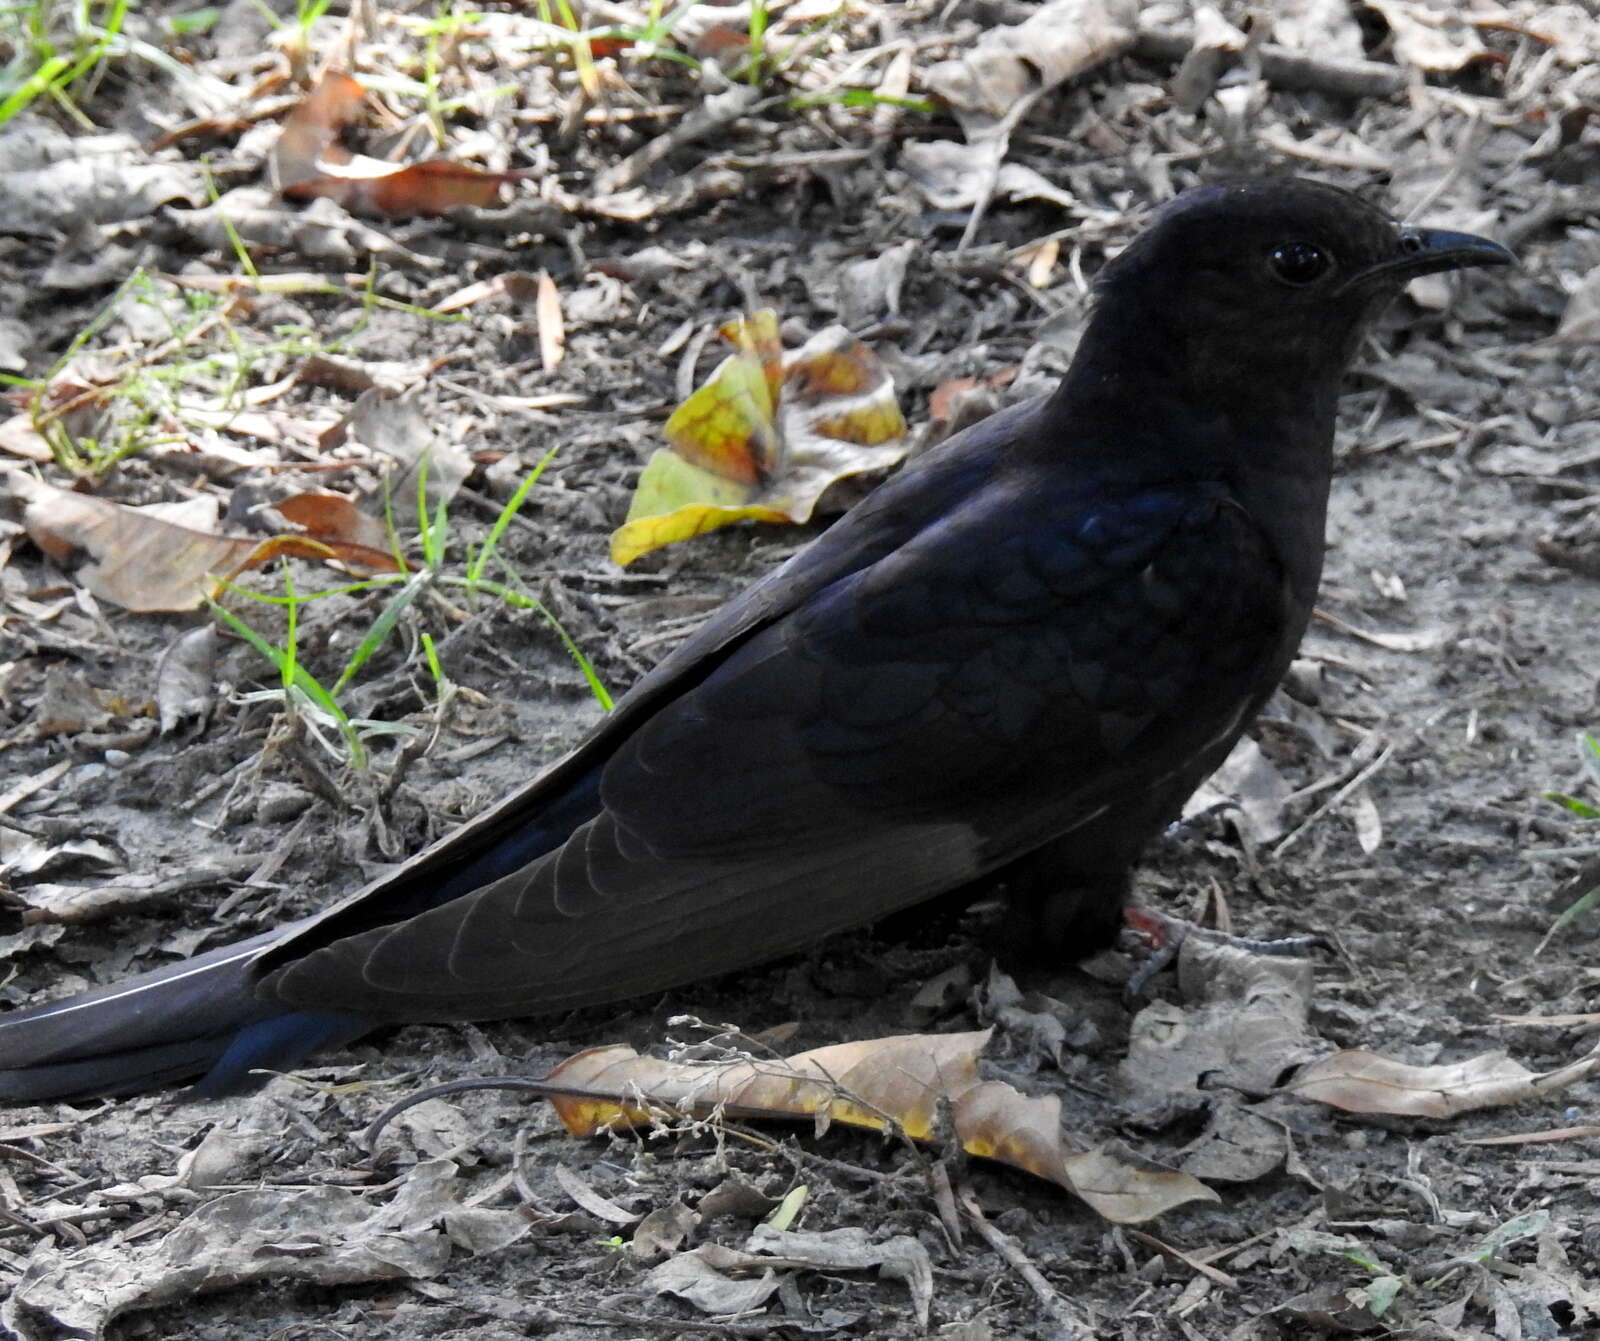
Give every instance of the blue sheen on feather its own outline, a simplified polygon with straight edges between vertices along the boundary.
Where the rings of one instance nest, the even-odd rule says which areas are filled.
[[[296,1066],[313,1052],[352,1041],[371,1029],[371,1022],[352,1016],[323,1012],[298,1011],[270,1017],[241,1027],[226,1043],[223,1052],[192,1090],[199,1097],[213,1097],[233,1093],[254,1083],[250,1072],[258,1070],[282,1071]]]

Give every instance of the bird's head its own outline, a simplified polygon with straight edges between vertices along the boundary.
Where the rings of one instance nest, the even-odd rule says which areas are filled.
[[[1512,262],[1511,252],[1493,242],[1472,235],[1400,224],[1369,202],[1336,187],[1297,178],[1272,178],[1199,188],[1179,196],[1160,210],[1146,230],[1100,272],[1094,325],[1112,359],[1140,358],[1150,366],[1181,370],[1191,397],[1271,384],[1290,395],[1333,390],[1370,318],[1411,279],[1427,273]]]

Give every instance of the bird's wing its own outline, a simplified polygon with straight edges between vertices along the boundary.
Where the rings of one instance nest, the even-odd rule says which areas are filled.
[[[610,743],[592,788],[594,811],[563,844],[420,916],[270,960],[260,994],[283,1005],[350,1012],[374,1019],[487,1018],[624,998],[770,958],[970,881],[1159,782],[1241,724],[1246,707],[1258,701],[1295,618],[1280,570],[1255,527],[1215,484],[1182,484],[1097,497],[1042,471],[1016,470],[991,480],[941,520],[922,519],[905,539],[839,576],[798,573],[791,589],[767,590],[764,618],[737,611],[724,623],[717,652],[682,656],[649,712]]]
[[[1036,432],[1047,402],[1042,397],[1007,408],[937,446],[911,470],[885,482],[830,530],[824,543],[811,545],[723,606],[664,660],[643,677],[577,747],[440,841],[302,924],[263,954],[264,972],[333,940],[393,923],[451,901],[522,867],[559,845],[576,827],[596,814],[599,773],[613,753],[666,703],[685,694],[749,638],[800,609],[833,584],[881,561],[940,517],[957,511],[992,479],[1012,442]]]

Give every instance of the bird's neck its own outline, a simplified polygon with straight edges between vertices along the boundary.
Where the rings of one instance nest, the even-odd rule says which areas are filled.
[[[1243,505],[1277,550],[1295,588],[1309,600],[1320,577],[1336,406],[1343,369],[1311,366],[1290,350],[1257,354],[1249,363],[1232,358],[1225,347],[1120,338],[1120,330],[1098,330],[1092,324],[1080,344],[1080,353],[1053,396],[1047,412],[1060,430],[1043,435],[1095,477],[1136,488],[1191,482],[1218,482]]]

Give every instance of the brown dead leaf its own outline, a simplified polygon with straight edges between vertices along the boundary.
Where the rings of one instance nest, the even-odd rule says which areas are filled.
[[[600,1194],[578,1174],[565,1165],[557,1164],[553,1171],[555,1180],[577,1205],[600,1221],[624,1226],[635,1224],[643,1218],[644,1213],[628,1210]]]
[[[965,55],[934,65],[924,74],[923,85],[946,101],[971,140],[999,122],[1015,124],[1037,98],[1066,80],[1130,48],[1136,37],[1139,5],[1133,0],[1049,0],[1018,25],[989,27]]]
[[[1522,0],[1522,2],[1497,9],[1475,7],[1471,16],[1473,24],[1481,30],[1501,30],[1528,37],[1549,47],[1563,64],[1574,67],[1592,67],[1600,57],[1600,12],[1591,4],[1549,4],[1539,0]]]
[[[382,522],[365,512],[348,496],[330,492],[308,492],[289,497],[274,505],[276,511],[291,523],[301,528],[312,538],[325,542],[355,545],[388,556],[388,539]],[[381,571],[398,571],[398,566],[391,557]]]
[[[51,486],[17,469],[0,477],[7,489],[24,502],[23,525],[39,548],[62,564],[78,558],[75,576],[92,594],[136,613],[171,612],[197,609],[216,582],[283,556],[344,561],[367,567],[393,565],[386,553],[340,542],[327,544],[302,537],[280,536],[266,540],[213,534],[176,524],[147,508],[133,507]]]
[[[769,1267],[757,1278],[733,1279],[722,1271],[760,1269],[759,1265],[743,1254],[717,1243],[708,1243],[690,1252],[678,1254],[650,1271],[644,1281],[656,1294],[671,1294],[688,1302],[705,1313],[728,1316],[745,1314],[764,1305],[780,1289],[776,1274]]]
[[[1600,1127],[1584,1126],[1551,1129],[1522,1133],[1513,1133],[1491,1137],[1463,1139],[1462,1144],[1490,1146],[1555,1143],[1577,1140],[1591,1141],[1600,1138]]]
[[[375,386],[358,397],[346,420],[348,435],[368,448],[394,459],[396,466],[387,477],[390,509],[399,527],[418,526],[418,482],[423,480],[429,513],[452,499],[471,473],[474,465],[465,450],[436,431],[434,423],[416,395],[393,396]]]
[[[724,325],[720,333],[739,348],[668,419],[664,432],[671,446],[655,452],[642,472],[625,520],[610,540],[613,561],[623,566],[649,551],[743,520],[801,523],[809,519],[830,487],[847,478],[894,467],[907,451],[906,430],[889,373],[863,343],[842,326],[826,327],[797,350],[783,352],[776,312],[767,308]]]
[[[341,144],[341,132],[359,120],[366,107],[366,87],[349,75],[330,68],[289,115],[270,158],[273,180],[284,197],[295,199],[327,197],[352,210],[394,216],[442,214],[459,206],[487,207],[498,203],[504,186],[530,174],[523,170],[490,171],[470,165],[440,159],[404,164],[353,154]]]
[[[1281,838],[1288,828],[1288,805],[1294,789],[1251,737],[1242,737],[1224,762],[1193,795],[1183,808],[1185,819],[1220,805],[1233,805],[1237,810],[1228,816],[1245,842],[1254,847],[1270,844]]]
[[[1444,629],[1423,630],[1407,633],[1370,630],[1353,625],[1319,608],[1314,611],[1314,617],[1317,621],[1355,638],[1390,651],[1410,653],[1426,651],[1441,645],[1450,637],[1449,631]]]
[[[20,413],[0,424],[0,450],[39,463],[49,462],[54,457],[50,446],[34,427],[31,414]]]
[[[1254,954],[1240,947],[1189,934],[1183,941],[1177,966],[1183,1004],[1156,1000],[1137,1013],[1132,1023],[1127,1056],[1118,1069],[1122,1081],[1141,1104],[1155,1106],[1192,1099],[1204,1081],[1209,1089],[1257,1094],[1269,1092],[1285,1069],[1310,1061],[1320,1049],[1307,1024],[1313,985],[1313,963],[1300,957]]]
[[[74,760],[69,757],[58,761],[26,777],[19,780],[0,794],[0,815],[4,814],[37,792],[52,785],[74,766]]]
[[[790,1231],[764,1223],[753,1229],[742,1249],[713,1242],[677,1255],[653,1269],[645,1280],[658,1293],[669,1293],[685,1299],[703,1312],[724,1314],[758,1307],[779,1289],[773,1269],[788,1271],[808,1270],[830,1272],[876,1270],[881,1277],[902,1281],[908,1287],[919,1324],[926,1327],[932,1301],[933,1269],[928,1251],[917,1239],[903,1235],[877,1241],[861,1227],[845,1227],[824,1231]],[[764,1273],[754,1281],[747,1278],[752,1271]]]
[[[700,1215],[678,1199],[670,1204],[653,1210],[640,1220],[629,1244],[631,1252],[641,1261],[651,1261],[676,1251],[699,1224]]]
[[[190,716],[207,716],[214,702],[215,661],[219,638],[215,624],[208,623],[181,633],[163,652],[157,664],[156,693],[160,733],[166,734]]]
[[[836,1121],[880,1131],[897,1127],[913,1140],[932,1140],[938,1115],[948,1103],[957,1134],[968,1153],[1011,1165],[1059,1184],[1115,1223],[1143,1222],[1186,1202],[1217,1199],[1214,1193],[1193,1178],[1103,1149],[1076,1150],[1063,1130],[1057,1097],[1027,1097],[1005,1083],[980,1080],[977,1060],[992,1031],[950,1035],[905,1035],[833,1045],[777,1062],[686,1063],[641,1056],[624,1045],[587,1050],[559,1065],[547,1082],[582,1093],[552,1098],[558,1115],[573,1135],[591,1135],[610,1127],[638,1123],[657,1110],[703,1114],[720,1111],[741,1116]]]
[[[275,186],[281,191],[320,176],[322,159],[329,153],[340,154],[337,143],[341,130],[358,120],[365,105],[366,90],[358,80],[340,71],[327,69],[313,88],[289,113],[269,158],[269,166]]]
[[[1270,15],[1274,40],[1283,47],[1317,54],[1324,58],[1355,60],[1363,58],[1364,50],[1360,27],[1347,0],[1277,0]]]
[[[1546,1015],[1532,1014],[1494,1014],[1489,1018],[1498,1023],[1543,1026],[1551,1028],[1585,1028],[1600,1026],[1600,1012],[1585,1012],[1581,1013],[1558,1013]]]
[[[1362,1050],[1345,1050],[1308,1066],[1285,1087],[1283,1092],[1351,1112],[1418,1117],[1446,1118],[1483,1108],[1502,1106],[1545,1098],[1600,1071],[1599,1048],[1568,1066],[1545,1074],[1531,1072],[1498,1050],[1459,1062],[1428,1066],[1414,1066]]]
[[[1600,266],[1591,269],[1570,296],[1556,332],[1558,339],[1576,341],[1592,341],[1600,339]]]
[[[34,705],[33,726],[38,736],[73,735],[102,728],[109,723],[114,715],[109,706],[110,694],[91,685],[81,671],[59,662],[46,667],[42,689]]]
[[[1352,794],[1351,803],[1358,842],[1364,854],[1371,857],[1383,843],[1383,824],[1381,814],[1368,788],[1362,785]]]
[[[124,1251],[110,1252],[99,1246],[57,1249],[47,1245],[31,1259],[27,1279],[19,1281],[12,1301],[55,1333],[100,1337],[119,1313],[153,1308],[265,1278],[305,1281],[324,1288],[340,1284],[431,1278],[445,1269],[452,1256],[499,1250],[529,1232],[532,1222],[519,1212],[475,1207],[467,1201],[452,1163],[441,1159],[419,1164],[404,1176],[390,1201],[376,1205],[368,1195],[343,1188],[255,1188],[226,1194],[199,1207],[173,1229],[138,1240]],[[149,1190],[130,1184],[135,1193]]]

